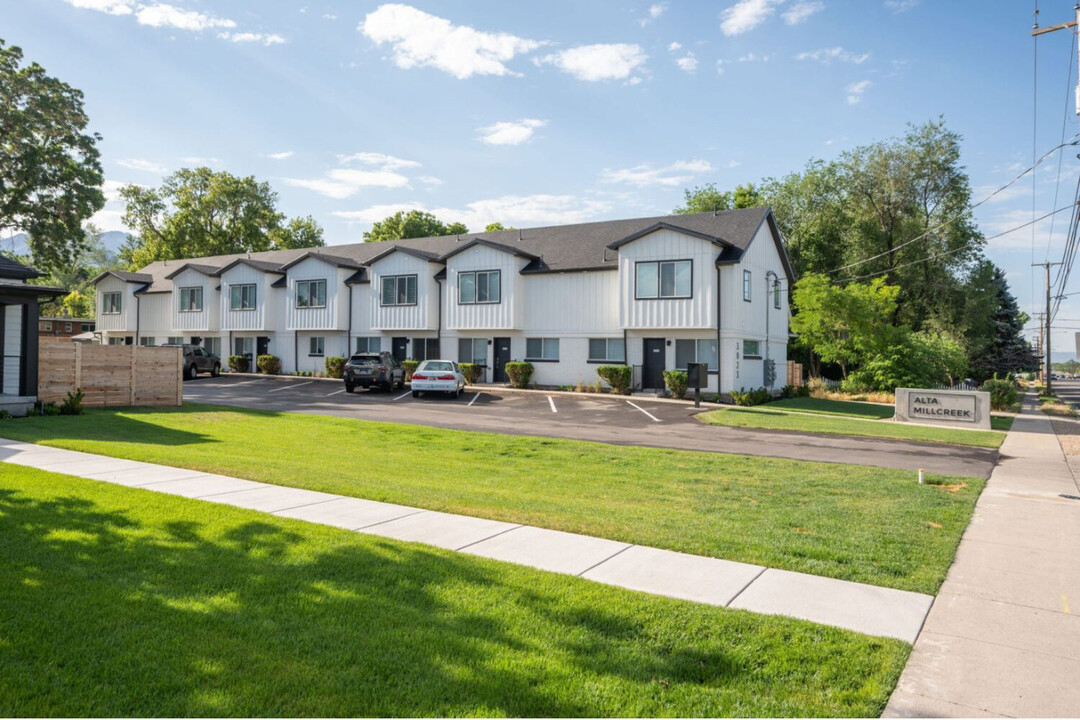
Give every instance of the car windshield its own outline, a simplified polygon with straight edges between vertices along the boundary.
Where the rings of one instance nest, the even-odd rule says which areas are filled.
[[[451,372],[454,370],[453,363],[448,361],[426,361],[418,367],[418,370],[426,371],[447,372]]]
[[[362,364],[366,365],[371,364],[381,364],[381,357],[377,355],[353,355],[350,359],[350,364],[358,365]]]

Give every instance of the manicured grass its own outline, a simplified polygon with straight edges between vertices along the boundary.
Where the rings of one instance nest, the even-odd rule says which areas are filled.
[[[825,399],[796,397],[768,402],[768,408],[782,409],[791,412],[803,412],[872,419],[893,418],[894,407],[889,405]]]
[[[741,427],[815,433],[887,438],[993,448],[999,448],[1006,435],[1000,432],[944,428],[898,423],[882,420],[874,421],[831,415],[817,414],[806,411],[795,413],[773,410],[775,403],[754,407],[732,407],[700,414],[696,416],[707,424],[731,427]]]
[[[993,430],[1005,432],[1009,431],[1011,428],[1014,420],[1014,416],[1008,415],[991,415],[991,426]]]
[[[226,507],[6,465],[0,481],[0,713],[9,716],[878,716],[910,650],[905,644],[798,621],[649,596],[572,578]]]
[[[329,417],[193,405],[181,408],[97,410],[84,415],[19,419],[0,425],[0,435],[54,446],[194,469],[285,485],[562,530],[691,553],[929,593],[939,588],[984,481],[974,478],[935,478],[950,488],[917,485],[913,472],[855,466],[470,432]]]

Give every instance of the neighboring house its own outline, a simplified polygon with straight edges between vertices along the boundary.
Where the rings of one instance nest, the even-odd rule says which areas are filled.
[[[95,329],[95,320],[86,318],[54,317],[38,317],[38,335],[42,338],[69,340],[75,336],[85,333],[93,333]]]
[[[155,262],[135,273],[107,272],[96,279],[98,331],[105,343],[158,345],[178,341],[201,344],[220,356],[273,354],[281,358],[283,371],[323,370],[326,357],[360,351],[388,350],[401,359],[445,358],[484,365],[487,381],[504,382],[506,362],[526,359],[535,365],[533,381],[540,385],[572,385],[595,382],[599,364],[632,364],[637,389],[662,389],[664,369],[684,369],[688,362],[705,362],[710,368],[709,392],[764,386],[767,359],[775,368],[774,388],[785,384],[791,271],[776,224],[768,207],[723,212],[667,216],[463,235]]]
[[[0,255],[0,409],[16,416],[23,415],[37,401],[38,379],[38,335],[34,327],[34,320],[39,317],[39,300],[67,294],[63,289],[32,285],[26,281],[43,276],[37,271]]]

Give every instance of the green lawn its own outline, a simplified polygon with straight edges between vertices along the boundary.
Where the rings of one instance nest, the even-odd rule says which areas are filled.
[[[783,404],[791,401],[780,401],[761,406],[751,407],[730,407],[696,415],[704,423],[714,425],[800,432],[875,437],[993,448],[999,448],[1006,434],[995,430],[984,431],[944,428],[876,420],[870,421],[854,416],[839,409],[824,413],[806,408],[795,409]],[[992,418],[991,426],[1006,430],[1011,426],[1012,418]],[[859,403],[808,399],[813,402],[845,405],[862,405]],[[886,408],[890,418],[893,408]],[[883,406],[869,406],[877,410]]]
[[[782,409],[791,412],[800,412],[832,415],[870,419],[885,419],[893,417],[894,407],[890,405],[811,398],[796,397],[768,402],[768,408]]]
[[[237,509],[6,465],[0,485],[0,716],[802,716],[878,716],[910,651],[906,644],[798,621],[645,595],[573,578]]]
[[[593,535],[627,542],[934,594],[942,582],[983,483],[982,479],[932,477],[939,485],[918,486],[913,472],[865,467],[471,432],[339,418],[192,405],[181,408],[97,410],[84,415],[19,419],[0,424],[0,435],[54,446],[195,469],[279,484]]]

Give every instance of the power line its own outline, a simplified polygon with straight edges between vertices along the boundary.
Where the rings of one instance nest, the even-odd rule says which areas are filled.
[[[1070,39],[1068,72],[1066,76],[1065,107],[1062,124],[1060,141],[1064,144],[1069,114],[1069,100],[1072,87],[1073,49],[1076,35],[1072,34]],[[1058,164],[1055,185],[1055,193],[1052,208],[1057,206],[1060,187],[1061,173],[1063,163],[1064,153],[1060,153],[1058,157]],[[1056,219],[1052,217],[1047,240],[1047,250],[1045,259],[1048,260],[1053,236],[1054,225]]]

